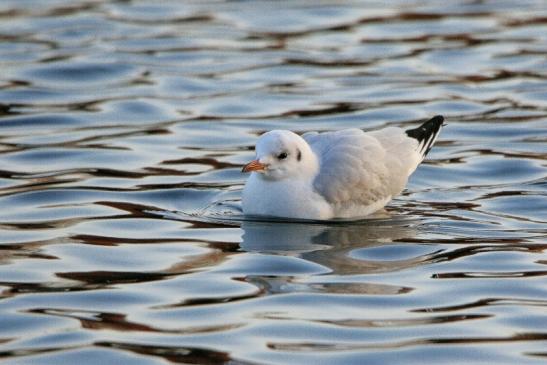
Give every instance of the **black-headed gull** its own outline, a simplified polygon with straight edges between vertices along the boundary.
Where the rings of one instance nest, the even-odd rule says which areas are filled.
[[[288,130],[274,130],[261,135],[256,145],[256,159],[244,166],[242,172],[252,172],[244,187],[242,204],[244,215],[266,216],[305,219],[324,220],[335,218],[347,218],[364,217],[382,208],[395,196],[402,192],[408,179],[430,150],[442,127],[444,118],[440,116],[435,116],[417,128],[406,130],[395,127],[388,127],[377,131],[365,132],[359,129],[348,129],[322,133],[310,132],[300,136]]]

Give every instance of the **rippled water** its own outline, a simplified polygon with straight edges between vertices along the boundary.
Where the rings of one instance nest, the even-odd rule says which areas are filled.
[[[149,364],[172,363],[207,364],[378,364],[471,363],[526,364],[545,363],[547,355],[547,57],[547,7],[544,1],[302,1],[280,2],[254,1],[4,1],[0,3],[0,358],[10,364]],[[239,221],[239,200],[245,177],[239,168],[252,157],[257,134],[276,127],[302,131],[355,127],[373,129],[389,125],[409,127],[435,114],[445,114],[448,124],[428,159],[413,176],[404,195],[394,200],[383,214],[367,221],[325,224]]]

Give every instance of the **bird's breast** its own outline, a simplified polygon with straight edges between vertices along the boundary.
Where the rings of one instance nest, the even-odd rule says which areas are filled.
[[[254,172],[249,178],[244,189],[242,203],[244,214],[249,215],[271,216],[280,217],[304,219],[328,219],[332,217],[332,210],[330,206],[323,197],[314,191],[312,182],[304,180],[285,180],[275,181],[263,179]]]

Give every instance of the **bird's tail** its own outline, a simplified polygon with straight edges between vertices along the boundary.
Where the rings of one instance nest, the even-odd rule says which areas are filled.
[[[408,136],[415,139],[419,142],[418,151],[422,156],[423,159],[430,150],[434,143],[443,125],[444,117],[440,115],[437,115],[427,121],[417,128],[411,129],[405,131]]]

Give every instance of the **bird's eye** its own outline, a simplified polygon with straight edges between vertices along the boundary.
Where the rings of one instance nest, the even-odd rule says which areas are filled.
[[[286,159],[288,156],[289,155],[285,152],[280,153],[277,157],[280,160]]]

